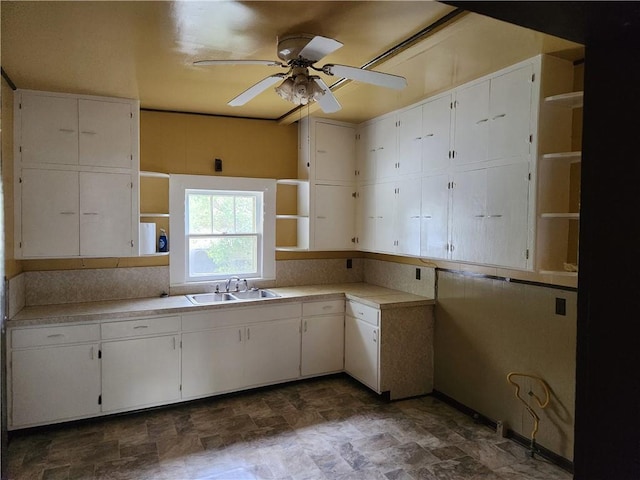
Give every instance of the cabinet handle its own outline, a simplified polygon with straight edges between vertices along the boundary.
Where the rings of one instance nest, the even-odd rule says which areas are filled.
[[[89,215],[96,216],[100,214],[97,212],[84,212],[81,214],[85,215]]]
[[[59,213],[62,215],[73,215],[77,212],[69,211],[64,211]]]
[[[420,218],[420,216],[418,215],[416,216],[412,216],[409,218],[416,219]]]
[[[434,133],[429,133],[431,134],[426,134],[425,137],[433,137],[434,135]]]
[[[483,218],[486,216],[484,215],[476,215],[474,217],[479,218]]]
[[[421,217],[424,218],[429,219],[433,217],[430,215],[425,215]]]
[[[384,147],[379,147],[378,150],[384,150]]]
[[[94,352],[94,347],[92,346],[90,350],[90,359],[93,360],[95,359]]]
[[[322,154],[327,153],[326,150],[317,150],[317,153],[321,153]]]
[[[326,216],[318,216],[315,218],[322,219],[326,219]]]
[[[144,329],[148,328],[148,325],[138,325],[133,327],[135,328],[133,329]]]
[[[482,119],[476,122],[476,124],[478,124],[483,123],[488,121],[488,118],[484,118],[486,119]]]
[[[499,218],[503,216],[500,214],[498,215],[487,215],[487,218]]]
[[[75,131],[74,129],[70,129],[60,128],[59,130],[60,132],[69,133],[74,133]]]
[[[307,322],[305,319],[304,324],[304,332],[307,332]]]
[[[506,113],[502,113],[504,114],[500,114],[493,117],[492,120],[493,120],[507,116],[506,115]]]
[[[414,137],[416,138],[414,140],[418,141],[416,140],[420,140],[424,137],[418,136],[420,137]]]
[[[59,333],[57,334],[53,334],[47,335],[47,338],[54,338],[63,337],[66,335]]]
[[[97,133],[94,131],[81,131],[82,134],[94,135]]]
[[[239,342],[242,342],[242,331],[243,330],[239,329]]]

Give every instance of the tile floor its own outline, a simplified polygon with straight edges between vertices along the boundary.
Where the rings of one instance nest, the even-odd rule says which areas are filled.
[[[401,480],[407,479],[446,480],[468,479],[497,480],[504,479],[569,480],[573,475],[537,457],[531,460],[523,446],[496,436],[494,431],[431,396],[388,403],[348,377],[340,375],[218,397],[155,410],[36,431],[12,434],[9,445],[9,479],[128,479],[136,480],[263,479],[362,479]]]

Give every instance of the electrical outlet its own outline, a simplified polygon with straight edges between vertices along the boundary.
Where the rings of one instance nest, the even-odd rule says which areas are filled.
[[[214,162],[214,171],[219,172],[223,171],[222,170],[222,159],[218,158],[216,158]]]
[[[421,270],[420,268],[416,268],[415,276],[416,280],[420,280],[421,278]]]
[[[347,269],[351,269],[352,267],[352,259],[347,259],[346,263],[346,267]]]
[[[565,316],[566,314],[566,299],[558,297],[556,297],[555,302],[555,314]]]

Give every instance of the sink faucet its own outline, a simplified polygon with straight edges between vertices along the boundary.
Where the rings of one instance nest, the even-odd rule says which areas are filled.
[[[230,285],[233,280],[237,281],[236,282],[236,288],[238,287],[238,283],[240,280],[241,279],[237,276],[232,276],[227,279],[225,286],[226,292],[229,292]]]

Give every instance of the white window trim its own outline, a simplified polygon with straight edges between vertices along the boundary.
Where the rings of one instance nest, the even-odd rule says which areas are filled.
[[[261,267],[262,275],[254,280],[262,280],[275,279],[275,256],[276,180],[274,179],[196,175],[177,175],[171,174],[169,183],[170,231],[169,245],[170,253],[170,286],[191,285],[198,281],[187,281],[187,261],[188,254],[186,238],[186,210],[185,199],[187,190],[196,189],[207,190],[258,191],[263,192],[263,242],[262,263]]]

